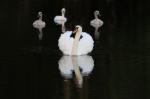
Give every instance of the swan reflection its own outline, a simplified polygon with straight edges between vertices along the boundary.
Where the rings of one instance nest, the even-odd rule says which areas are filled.
[[[69,56],[63,55],[65,56],[62,56],[58,63],[59,65],[59,69],[61,74],[65,79],[69,79],[73,78],[73,74],[74,72],[75,76],[78,87],[82,87],[83,82],[83,78],[84,76],[88,76],[92,71],[94,67],[94,61],[92,57],[88,55],[76,56]]]

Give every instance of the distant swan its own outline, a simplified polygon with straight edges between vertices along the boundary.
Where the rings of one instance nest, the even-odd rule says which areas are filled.
[[[105,23],[103,21],[98,18],[98,14],[100,16],[99,10],[98,12],[97,10],[95,11],[94,12],[95,20],[94,18],[91,22],[90,20],[90,25],[95,28],[95,36],[98,37],[99,37],[99,34],[98,29]]]
[[[55,16],[54,18],[54,22],[59,25],[62,25],[62,32],[65,32],[65,23],[67,20],[67,18],[65,16],[65,12],[66,12],[65,8],[62,8],[61,11],[62,15],[60,16]]]
[[[47,24],[43,21],[42,20],[42,14],[43,16],[42,12],[38,12],[38,15],[39,19],[33,22],[33,27],[39,30],[39,40],[42,40],[43,34],[42,30],[45,26]]]
[[[87,54],[93,50],[94,42],[92,38],[88,33],[84,32],[82,32],[82,27],[78,25],[76,26],[74,31],[66,31],[63,35],[62,33],[58,41],[58,45],[59,49],[64,53],[62,54],[69,55],[83,55]]]

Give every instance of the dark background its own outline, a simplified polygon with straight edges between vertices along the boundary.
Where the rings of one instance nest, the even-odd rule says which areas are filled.
[[[6,0],[1,2],[1,14],[0,18],[1,26],[1,41],[2,49],[7,50],[5,49],[28,46],[33,46],[38,42],[36,30],[32,26],[32,22],[37,19],[37,11],[43,11],[44,17],[44,21],[48,24],[44,30],[44,37],[43,44],[46,46],[56,46],[57,40],[59,36],[59,32],[61,33],[58,28],[60,26],[56,26],[53,21],[53,17],[60,14],[60,10],[63,6],[67,9],[66,16],[69,19],[65,26],[69,29],[72,29],[73,26],[78,24],[82,25],[84,30],[92,34],[93,30],[89,25],[89,21],[93,19],[93,11],[97,9],[100,10],[101,16],[102,14],[101,18],[105,23],[102,29],[101,38],[103,42],[107,47],[111,47],[116,48],[115,46],[119,47],[119,48],[123,46],[127,47],[139,46],[148,47],[149,43],[149,17],[149,1],[143,0],[122,0],[124,1],[116,0],[61,0],[51,0],[53,1],[47,0],[20,0],[10,1]]]
[[[89,22],[93,19],[93,10],[100,10],[101,18],[104,22],[104,26],[100,29],[101,35],[100,40],[95,43],[94,51],[91,54],[95,61],[95,68],[90,78],[84,78],[86,82],[83,90],[78,90],[74,90],[76,89],[72,83],[71,84],[72,88],[70,92],[72,94],[72,99],[76,98],[79,99],[134,99],[132,98],[141,99],[149,99],[150,85],[150,67],[150,38],[150,1],[148,0],[2,0],[0,2],[0,50],[0,87],[1,99],[15,98],[16,99],[65,99],[63,88],[65,85],[62,78],[59,73],[58,66],[58,61],[62,55],[57,46],[57,41],[61,32],[61,28],[54,23],[53,20],[54,16],[59,15],[62,7],[66,7],[66,16],[68,19],[66,26],[68,30],[72,29],[75,25],[79,24],[83,26],[83,30],[89,32],[94,38],[93,33],[94,29],[90,26]],[[42,11],[44,15],[42,19],[46,22],[46,26],[43,30],[44,34],[43,40],[39,42],[37,34],[37,30],[32,27],[33,21],[37,19],[37,11]],[[88,91],[87,98],[80,97],[83,91],[84,90]],[[40,46],[43,50],[37,48]]]

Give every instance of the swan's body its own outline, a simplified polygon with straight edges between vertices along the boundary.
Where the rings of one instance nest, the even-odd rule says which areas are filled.
[[[65,32],[65,24],[67,20],[67,18],[65,16],[65,9],[64,7],[61,11],[62,15],[60,16],[55,16],[54,18],[54,22],[59,25],[62,25],[62,32]]]
[[[42,20],[42,12],[39,12],[38,15],[39,19],[33,22],[33,27],[39,30],[39,39],[42,40],[42,36],[43,36],[42,30],[46,25],[47,24],[43,21]]]
[[[83,55],[87,54],[93,50],[94,42],[92,38],[88,33],[84,32],[82,32],[82,29],[79,25],[79,30],[81,31],[76,30],[78,31],[74,34],[73,31],[66,31],[65,33],[61,34],[60,38],[59,38],[58,43],[59,49],[64,53],[62,54],[69,55]],[[73,38],[72,35],[74,35],[74,36]]]
[[[94,27],[94,28],[98,28],[102,26],[103,25],[103,21],[98,18],[98,16],[99,14],[100,16],[99,11],[95,11],[94,13],[95,19],[94,18],[91,22],[90,20],[90,25]]]
[[[55,16],[54,21],[56,24],[61,25],[67,21],[67,18],[66,18],[62,16]]]

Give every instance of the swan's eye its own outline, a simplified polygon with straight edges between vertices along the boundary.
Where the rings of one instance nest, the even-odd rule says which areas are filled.
[[[79,27],[75,27],[75,28],[77,31]]]

